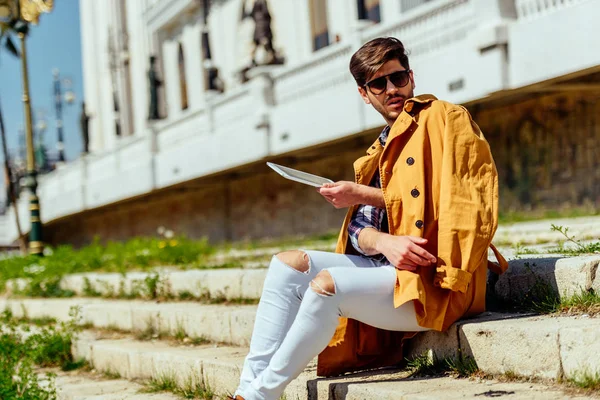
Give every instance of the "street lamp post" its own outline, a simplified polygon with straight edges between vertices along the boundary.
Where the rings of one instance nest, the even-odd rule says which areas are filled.
[[[21,42],[21,64],[23,84],[23,100],[24,106],[27,155],[27,174],[25,186],[29,188],[30,194],[30,216],[31,226],[29,238],[29,246],[30,254],[43,256],[42,230],[39,200],[36,193],[37,185],[34,150],[31,106],[30,102],[26,44],[26,37],[30,23],[37,24],[41,12],[50,12],[53,7],[53,0],[40,0],[35,2],[28,0],[0,0],[0,17],[9,21]],[[18,211],[15,205],[15,213]]]
[[[58,68],[53,70],[54,94],[55,105],[56,115],[57,133],[58,135],[57,140],[58,162],[65,162],[64,149],[63,125],[62,114],[62,102],[61,85]]]

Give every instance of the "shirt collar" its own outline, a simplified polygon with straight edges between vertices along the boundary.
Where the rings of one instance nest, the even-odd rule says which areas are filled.
[[[388,125],[386,125],[383,129],[378,138],[380,143],[382,147],[385,147],[386,142],[389,135],[390,130],[390,126]]]

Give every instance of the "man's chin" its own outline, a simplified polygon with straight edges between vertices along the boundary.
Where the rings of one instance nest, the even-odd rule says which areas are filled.
[[[401,113],[401,111],[389,111],[387,115],[388,116],[388,120],[392,120],[395,121]]]

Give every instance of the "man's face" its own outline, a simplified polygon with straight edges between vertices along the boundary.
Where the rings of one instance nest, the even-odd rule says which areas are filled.
[[[383,116],[387,123],[391,126],[403,110],[405,100],[413,97],[415,85],[412,70],[407,75],[408,82],[402,87],[397,86],[392,82],[402,77],[402,74],[390,75],[398,72],[406,70],[398,60],[390,60],[381,66],[379,70],[372,76],[368,78],[366,86],[358,88],[360,94],[366,104],[370,104]],[[381,84],[385,79],[385,87]],[[383,77],[384,78],[377,81],[374,80]]]

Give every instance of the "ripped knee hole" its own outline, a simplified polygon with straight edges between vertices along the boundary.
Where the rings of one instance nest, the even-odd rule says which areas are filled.
[[[276,256],[278,260],[292,268],[298,271],[302,272],[306,272],[310,269],[309,258],[305,252],[297,250],[293,250],[291,251],[285,251],[277,254]]]
[[[335,285],[333,279],[330,274],[326,271],[322,271],[310,282],[310,286],[313,291],[318,294],[326,296],[335,296]]]

